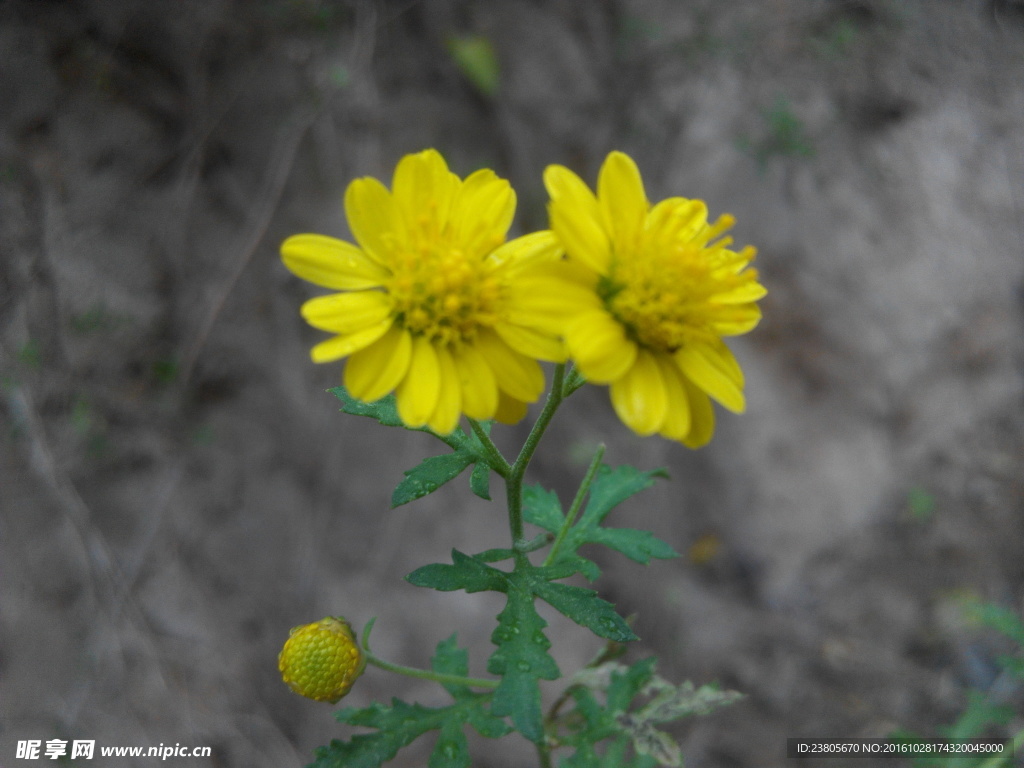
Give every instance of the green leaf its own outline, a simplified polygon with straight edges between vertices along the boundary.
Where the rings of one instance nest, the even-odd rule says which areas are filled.
[[[386,426],[394,426],[405,427],[398,413],[394,395],[389,394],[380,400],[370,403],[365,403],[352,397],[344,386],[339,386],[328,390],[342,402],[342,412],[372,418]]]
[[[428,761],[428,768],[467,768],[471,765],[467,738],[463,731],[461,722],[450,719],[442,723],[441,732]]]
[[[471,455],[459,450],[454,453],[427,458],[416,467],[405,472],[405,479],[398,485],[393,493],[391,501],[392,509],[423,497],[437,490],[440,486],[459,475],[474,460]]]
[[[468,434],[460,428],[447,435],[439,435],[426,427],[416,428],[405,427],[398,413],[393,394],[372,403],[365,403],[352,397],[342,385],[328,390],[342,402],[342,412],[372,418],[386,426],[396,426],[433,435],[453,449],[454,453],[427,458],[418,466],[405,472],[405,477],[392,494],[392,509],[427,495],[457,476],[470,465],[475,465],[470,480],[471,490],[479,497],[489,501],[489,477],[490,467],[486,452],[476,434]],[[488,433],[492,423],[486,421],[481,426]]]
[[[452,553],[453,565],[431,564],[417,569],[404,578],[413,585],[443,591],[452,591],[462,589],[470,593],[490,590],[503,592],[507,591],[508,575],[504,572],[489,566],[477,558],[465,554],[453,549]]]
[[[453,633],[449,638],[438,643],[434,655],[431,660],[431,669],[437,673],[468,677],[468,650],[457,647],[456,634]],[[456,699],[464,698],[471,691],[467,686],[450,684],[445,683],[444,688]]]
[[[445,718],[444,710],[430,709],[417,704],[410,704],[394,698],[390,708],[377,703],[363,709],[345,708],[334,714],[340,722],[377,729],[375,733],[354,735],[349,742],[334,740],[328,745],[315,750],[316,761],[309,768],[377,768],[382,764],[394,758],[398,751],[428,731],[440,728]]]
[[[701,714],[735,699],[737,694],[719,691],[709,685],[696,690],[689,682],[674,686],[654,674],[655,659],[647,658],[628,667],[617,662],[609,662],[582,670],[572,677],[570,692],[576,704],[576,709],[557,723],[569,729],[569,733],[556,735],[563,743],[576,747],[576,753],[560,765],[584,768],[651,768],[655,765],[682,766],[682,755],[678,746],[670,736],[656,728],[658,724],[690,715]],[[630,710],[637,697],[654,695],[652,699],[638,710]],[[604,754],[598,757],[592,746],[604,741]],[[605,705],[601,705],[593,693],[605,692]],[[634,753],[632,758],[627,757],[630,746]]]
[[[669,474],[663,469],[643,472],[631,466],[625,465],[613,469],[607,465],[602,465],[599,469],[591,490],[584,517],[598,523],[602,521],[614,507],[643,490],[653,485],[655,478],[667,478]]]
[[[635,529],[602,527],[603,522],[615,506],[652,485],[656,478],[667,476],[664,470],[642,472],[630,466],[622,466],[614,469],[602,464],[595,478],[583,513],[567,534],[557,558],[557,563],[573,563],[576,570],[592,581],[600,574],[597,564],[579,555],[577,550],[585,544],[591,543],[604,545],[642,564],[648,564],[652,558],[667,559],[679,556],[672,547],[649,532]],[[524,489],[524,518],[529,522],[557,535],[564,522],[564,514],[556,495],[537,486]]]
[[[600,637],[617,642],[628,642],[638,639],[623,619],[615,610],[612,604],[600,598],[594,590],[546,581],[539,581],[534,584],[534,592],[561,613],[580,625],[589,629]]]
[[[349,742],[334,740],[330,745],[316,749],[316,761],[309,768],[376,768],[394,758],[398,751],[431,730],[439,730],[440,734],[428,763],[429,768],[468,768],[470,764],[467,740],[463,731],[464,724],[469,723],[485,737],[499,738],[512,730],[503,720],[492,715],[487,709],[491,695],[485,693],[475,693],[466,686],[445,684],[445,688],[453,695],[455,703],[446,707],[430,708],[393,699],[391,708],[377,703],[362,709],[347,708],[335,713],[339,721],[351,725],[377,729],[374,733],[354,735]],[[435,672],[465,676],[468,671],[468,652],[457,646],[455,634],[438,644],[430,666]]]
[[[507,548],[497,548],[484,551],[473,556],[479,560],[487,563],[500,561],[513,558],[515,553],[514,550]]]
[[[564,514],[558,497],[554,492],[546,490],[538,485],[530,485],[523,488],[523,509],[524,519],[528,522],[556,534],[562,526],[564,521]]]
[[[489,489],[490,469],[489,465],[483,461],[478,461],[475,465],[471,474],[470,481],[470,487],[472,492],[479,497],[485,500],[491,501]]]
[[[656,657],[648,657],[627,667],[613,662],[607,691],[608,707],[615,711],[626,711],[632,702],[644,689],[653,676],[656,663]]]
[[[534,597],[525,576],[525,571],[513,573],[506,606],[498,616],[499,623],[491,638],[497,648],[488,661],[488,671],[503,678],[493,695],[492,714],[499,716],[510,716],[517,730],[526,738],[539,744],[544,737],[539,686],[539,679],[553,680],[561,676],[557,665],[547,651],[551,644],[543,632],[546,623],[539,615],[534,606]]]

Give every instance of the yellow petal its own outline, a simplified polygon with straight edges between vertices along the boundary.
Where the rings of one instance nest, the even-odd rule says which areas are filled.
[[[502,243],[512,222],[516,205],[516,196],[509,182],[496,176],[490,169],[482,169],[468,176],[458,190],[452,205],[450,226],[453,242],[458,243],[470,259],[482,258]]]
[[[479,420],[492,419],[498,407],[499,398],[497,382],[494,373],[481,353],[475,347],[464,345],[451,353],[457,370],[462,393],[462,407],[467,416]]]
[[[399,161],[393,176],[392,195],[397,213],[406,227],[419,232],[426,226],[435,233],[444,229],[447,223],[453,199],[460,183],[457,177],[450,173],[442,156],[436,150],[431,149],[415,154],[407,155]]]
[[[446,435],[452,433],[458,424],[461,413],[461,385],[458,372],[449,350],[446,346],[435,346],[437,357],[439,378],[440,382],[436,408],[428,420],[428,426],[437,434]]]
[[[527,403],[515,399],[500,390],[498,407],[493,418],[504,424],[513,424],[517,423],[526,415],[528,408]]]
[[[325,363],[339,359],[362,349],[372,344],[385,334],[393,324],[393,320],[389,317],[378,325],[369,327],[352,334],[333,337],[314,346],[311,351],[311,357],[314,363]]]
[[[289,270],[304,280],[332,289],[359,290],[381,286],[389,275],[388,271],[352,244],[330,237],[314,234],[300,234],[288,238],[281,246],[282,259]]]
[[[668,249],[682,241],[688,242],[705,230],[708,211],[704,201],[677,197],[665,199],[654,205],[646,219],[644,227],[646,240],[656,248]]]
[[[381,264],[389,264],[392,251],[395,244],[393,240],[396,227],[394,204],[391,195],[383,184],[374,178],[367,177],[353,180],[345,191],[344,205],[349,226],[356,240],[367,254]],[[389,235],[392,239],[389,243]]]
[[[745,386],[745,377],[739,363],[730,349],[724,342],[719,339],[713,342],[708,342],[709,350],[716,365],[741,389]]]
[[[524,276],[507,287],[507,308],[503,316],[511,322],[526,325],[549,326],[548,320],[554,320],[560,329],[568,318],[585,310],[598,310],[602,303],[595,290],[558,277],[534,276]]]
[[[558,262],[563,251],[561,244],[554,232],[550,230],[543,230],[518,237],[504,243],[489,254],[488,259],[496,268],[516,270],[533,267],[538,264]]]
[[[544,389],[544,374],[537,362],[513,350],[491,329],[480,329],[475,345],[495,374],[499,388],[514,398],[526,402],[534,402]]]
[[[663,375],[653,355],[642,348],[638,353],[635,363],[626,374],[611,384],[611,398],[613,406],[620,419],[635,432],[641,435],[650,435],[660,430],[666,419],[668,404],[668,394]]]
[[[570,356],[574,358],[580,371],[589,381],[600,384],[610,383],[624,375],[633,366],[637,356],[637,344],[628,337],[623,326],[603,309],[581,312],[566,325],[565,337]]]
[[[760,322],[762,315],[760,308],[754,304],[724,306],[715,311],[711,326],[717,334],[724,336],[742,335],[752,330]]]
[[[642,228],[649,208],[640,173],[634,161],[622,152],[611,152],[603,163],[598,180],[598,199],[606,231],[611,232],[617,253],[632,253],[635,249],[638,235]]]
[[[689,434],[682,441],[685,446],[695,449],[707,444],[711,439],[714,431],[715,419],[713,407],[707,395],[690,382],[684,378],[683,382],[686,389],[690,406],[691,418],[691,426]]]
[[[755,280],[750,281],[729,290],[709,296],[708,302],[712,304],[739,304],[757,301],[762,298],[767,294],[767,289]]]
[[[440,388],[440,372],[437,351],[430,341],[424,336],[414,336],[412,342],[411,358],[407,374],[398,387],[396,393],[399,416],[406,425],[412,427],[421,427],[427,423],[437,407]]]
[[[550,362],[564,362],[566,358],[566,350],[561,340],[551,334],[522,325],[513,323],[500,322],[493,326],[498,335],[514,350],[529,357]]]
[[[691,343],[678,350],[673,357],[686,377],[698,387],[733,412],[742,413],[745,409],[745,400],[741,386],[735,380],[735,370],[736,364],[730,353],[727,360],[720,351],[706,344]]]
[[[392,300],[387,294],[377,291],[361,291],[316,297],[305,302],[299,310],[302,316],[312,327],[341,334],[352,334],[364,328],[379,324],[392,313]]]
[[[665,420],[658,433],[666,438],[679,442],[686,438],[691,428],[691,417],[689,400],[682,376],[675,362],[669,357],[662,355],[658,355],[657,360],[662,373],[666,388],[667,402],[667,411]]]
[[[374,344],[353,354],[346,364],[344,375],[344,384],[352,396],[365,402],[374,402],[394,390],[407,373],[411,357],[412,339],[408,331],[395,325]]]
[[[593,194],[578,176],[562,166],[549,166],[544,173],[544,182],[551,198],[549,209],[551,227],[572,259],[577,259],[601,274],[607,274],[611,256],[611,246],[608,234],[603,227],[599,205]]]

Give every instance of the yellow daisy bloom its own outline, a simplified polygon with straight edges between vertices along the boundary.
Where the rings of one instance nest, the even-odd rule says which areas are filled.
[[[355,179],[347,188],[343,205],[356,244],[317,234],[300,234],[287,239],[281,247],[283,262],[296,276],[339,292],[308,300],[300,311],[310,325],[337,335],[316,345],[310,353],[314,362],[325,363],[348,357],[342,381],[353,397],[370,403],[395,390],[399,415],[409,427],[425,426],[442,435],[454,430],[462,413],[476,419],[518,420],[544,389],[544,375],[537,360],[564,360],[563,346],[556,338],[518,320],[513,310],[522,292],[517,282],[524,269],[537,262],[557,258],[559,249],[552,232],[541,232],[505,242],[517,202],[510,184],[489,170],[479,170],[463,180],[451,172],[438,151],[428,150],[403,157],[394,173],[391,191],[374,178]]]
[[[721,236],[735,221],[728,214],[709,225],[705,202],[676,197],[651,205],[646,198],[641,176],[633,160],[621,152],[610,152],[600,171],[596,196],[576,174],[561,166],[548,166],[543,178],[551,199],[549,207],[551,226],[568,255],[560,265],[540,267],[522,310],[547,318],[542,327],[561,334],[580,373],[590,382],[610,385],[611,404],[622,421],[641,436],[657,433],[695,448],[708,443],[714,430],[714,415],[709,396],[736,413],[745,409],[743,372],[721,337],[746,333],[757,326],[761,313],[755,302],[767,293],[749,266],[756,249],[730,250],[731,238]]]

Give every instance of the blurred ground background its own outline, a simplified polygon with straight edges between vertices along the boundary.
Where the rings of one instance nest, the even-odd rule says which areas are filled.
[[[596,442],[608,442],[608,462],[667,467],[673,477],[615,512],[613,524],[652,528],[684,556],[646,568],[602,555],[601,593],[638,618],[634,660],[655,652],[668,679],[717,680],[748,695],[738,706],[676,728],[691,766],[783,766],[786,736],[880,736],[901,725],[929,734],[963,710],[970,689],[1023,710],[1024,692],[996,675],[1003,641],[963,620],[956,601],[965,594],[1024,611],[1024,419],[1021,408],[1024,355],[1024,8],[1020,3],[941,0],[689,0],[338,2],[307,0],[5,0],[0,14],[0,765],[13,765],[17,739],[86,738],[103,745],[211,745],[213,759],[176,759],[190,766],[299,766],[340,730],[328,707],[293,696],[278,679],[275,657],[290,626],[340,612],[359,625],[376,615],[375,652],[397,662],[425,666],[436,642],[456,629],[482,673],[498,603],[489,596],[427,593],[399,578],[422,564],[506,543],[502,509],[471,497],[462,480],[426,500],[390,512],[387,502],[403,471],[437,450],[431,439],[340,414],[325,389],[339,381],[340,365],[313,367],[307,349],[322,335],[301,323],[297,306],[314,292],[281,267],[276,248],[286,235],[306,231],[348,236],[340,202],[345,184],[360,174],[387,179],[401,154],[437,146],[459,174],[492,166],[519,190],[519,230],[545,226],[542,168],[557,161],[592,180],[607,150],[624,149],[639,161],[651,198],[690,195],[737,216],[736,241],[755,244],[768,294],[762,327],[733,345],[748,374],[749,413],[722,417],[714,443],[699,452],[626,433],[598,388],[582,390],[558,417],[531,478],[570,495]],[[491,40],[500,62],[497,94],[481,93],[451,55],[450,40],[473,34]],[[439,702],[433,687],[370,669],[345,703],[359,705],[396,696]],[[587,660],[598,647],[574,626],[551,619],[563,671]],[[532,752],[511,740],[479,752],[475,766],[532,765]],[[413,747],[394,766],[424,766],[426,752]],[[503,428],[497,440],[511,450],[524,430]]]

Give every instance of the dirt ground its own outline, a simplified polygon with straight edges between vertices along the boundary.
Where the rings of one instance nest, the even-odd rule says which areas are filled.
[[[482,674],[498,602],[491,596],[430,593],[400,579],[427,562],[507,543],[501,506],[473,498],[463,483],[393,512],[387,502],[403,471],[436,449],[432,439],[341,414],[326,389],[339,381],[340,365],[313,366],[307,350],[322,335],[299,320],[298,304],[316,292],[284,270],[276,250],[286,235],[310,231],[348,237],[340,194],[360,174],[387,179],[401,154],[437,146],[460,174],[492,166],[519,190],[518,229],[545,227],[542,168],[565,163],[592,181],[604,154],[617,147],[637,159],[652,199],[683,194],[737,215],[736,241],[756,245],[767,296],[760,328],[732,345],[747,372],[748,413],[721,415],[715,440],[700,452],[630,434],[612,415],[605,390],[586,387],[559,414],[530,478],[570,495],[594,443],[607,442],[609,463],[668,468],[672,478],[616,511],[613,524],[653,529],[684,556],[647,567],[602,555],[601,594],[638,619],[634,659],[657,653],[664,677],[718,682],[747,694],[741,704],[676,728],[690,768],[784,766],[787,736],[881,736],[900,726],[931,734],[962,712],[970,688],[1017,707],[1002,736],[1024,728],[1024,691],[994,674],[1004,643],[962,619],[956,599],[966,593],[1024,612],[1024,185],[1024,6],[1014,0],[605,0],[412,1],[220,0],[5,0],[0,14],[0,766],[14,766],[18,739],[94,739],[99,746],[210,745],[213,757],[169,759],[184,766],[302,766],[317,745],[346,735],[326,707],[291,694],[278,678],[275,658],[290,626],[338,613],[361,625],[376,615],[375,653],[396,662],[425,666],[436,643],[456,630]],[[449,54],[451,38],[475,33],[491,40],[501,65],[498,93],[479,92]],[[370,669],[344,703],[440,699],[435,687]],[[551,618],[557,659],[566,672],[597,650],[576,626]],[[479,750],[478,768],[533,765],[532,752],[514,738]],[[424,766],[430,741],[401,753],[393,766]],[[497,441],[511,450],[524,431],[499,427]]]

